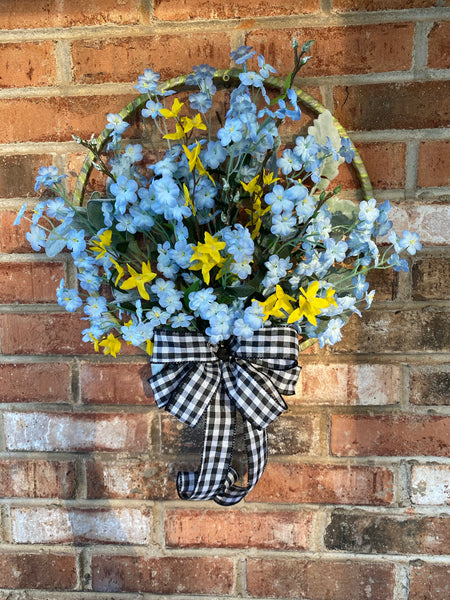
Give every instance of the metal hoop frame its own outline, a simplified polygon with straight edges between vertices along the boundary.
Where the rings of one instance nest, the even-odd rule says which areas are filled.
[[[82,206],[86,188],[93,166],[94,155],[90,151],[86,157],[79,174],[74,191],[74,203]],[[356,148],[352,145],[355,154],[352,164],[360,183],[364,199],[367,200],[373,197],[373,189],[364,164]],[[235,69],[218,69],[213,76],[214,82],[224,88],[231,87],[240,82],[239,77],[240,70]],[[298,87],[292,86],[300,103],[318,114],[327,109],[317,100]],[[123,108],[119,114],[125,121],[135,114],[138,110],[144,107],[149,98],[148,94],[142,94]],[[160,87],[166,89],[171,89],[178,92],[190,89],[186,84],[187,74],[165,81]],[[268,87],[280,90],[284,89],[284,80],[276,77],[270,77],[265,82]],[[112,131],[105,128],[97,138],[97,147],[102,151]],[[349,137],[346,131],[337,119],[333,117],[335,125],[341,137]]]

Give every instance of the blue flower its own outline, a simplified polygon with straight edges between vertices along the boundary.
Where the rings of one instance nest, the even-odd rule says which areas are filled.
[[[227,227],[222,230],[222,238],[226,243],[226,249],[228,253],[232,255],[235,261],[239,262],[251,258],[254,251],[254,242],[251,237],[249,230],[238,223],[233,228]]]
[[[197,92],[199,93],[189,95],[189,101],[192,109],[197,111],[203,114],[207,112],[212,106],[212,101],[210,97],[207,93],[203,92]]]
[[[173,328],[185,328],[189,327],[190,323],[194,317],[183,312],[171,316],[170,319],[170,323]]]
[[[287,237],[295,232],[296,219],[290,212],[284,212],[280,214],[274,214],[272,220],[271,232],[275,235],[278,235],[282,237]]]
[[[159,111],[163,108],[163,106],[159,101],[149,100],[146,103],[146,108],[142,109],[142,117],[147,118],[151,117],[152,119],[156,119],[156,118],[161,116]]]
[[[213,288],[206,288],[198,291],[189,293],[189,306],[195,313],[200,314],[201,318],[206,318],[206,314],[211,305],[215,302],[216,298]]]
[[[20,224],[21,220],[23,217],[27,207],[27,203],[25,203],[21,208],[18,213],[13,223],[14,226],[16,226]]]
[[[256,301],[253,301],[251,306],[247,307],[244,311],[243,319],[246,324],[254,330],[260,329],[264,324],[265,316],[263,306]]]
[[[237,64],[243,64],[253,56],[256,54],[252,47],[244,45],[241,45],[235,50],[230,53],[231,59]]]
[[[366,278],[364,274],[359,274],[352,278],[352,283],[355,297],[358,299],[361,299],[369,287],[369,283],[366,282]]]
[[[75,312],[83,303],[81,298],[80,298],[76,289],[68,289],[64,287],[64,279],[62,279],[59,286],[56,291],[57,301],[59,305],[63,307],[66,311],[71,312]]]
[[[84,313],[92,319],[96,319],[100,317],[107,312],[107,306],[106,299],[102,296],[90,296],[86,299],[86,303],[84,307]]]
[[[351,163],[354,158],[355,154],[354,149],[353,151],[352,144],[350,138],[346,137],[348,138],[341,138],[341,147],[339,151],[340,156],[345,159],[346,163]]]
[[[136,233],[137,230],[135,222],[132,215],[129,213],[117,216],[117,222],[116,227],[118,231],[126,231],[132,234]]]
[[[278,184],[273,187],[272,192],[265,195],[265,200],[266,204],[271,206],[272,213],[276,214],[292,212],[294,207],[294,203],[289,199],[283,186]]]
[[[38,251],[45,247],[46,243],[46,234],[45,230],[40,227],[36,225],[31,225],[30,232],[26,232],[26,238],[29,242],[31,246],[34,251]]]
[[[293,150],[295,155],[303,162],[310,160],[316,156],[320,149],[320,146],[316,142],[314,136],[310,135],[305,136],[307,137],[300,137],[302,136],[296,138],[296,144]]]
[[[128,158],[131,163],[140,162],[143,158],[143,149],[142,145],[138,144],[128,144],[126,147],[124,152],[122,156]]]
[[[44,166],[39,169],[38,174],[35,180],[35,192],[42,186],[52,189],[58,183],[64,178],[68,175],[58,175],[58,169],[54,166],[46,167]]]
[[[419,236],[416,232],[412,233],[407,230],[405,230],[400,241],[400,247],[406,249],[410,255],[415,255],[417,250],[421,250],[422,246]]]
[[[137,196],[136,192],[138,188],[137,182],[133,179],[128,179],[125,175],[121,175],[117,178],[117,182],[112,184],[110,188],[111,193],[116,197],[115,205],[116,209],[120,214],[124,214],[128,204],[133,204],[137,200]]]
[[[232,335],[242,338],[248,339],[252,337],[254,333],[254,329],[247,323],[245,322],[243,318],[239,318],[234,321]]]
[[[282,171],[282,173],[286,175],[292,172],[292,170],[297,171],[301,171],[302,164],[298,158],[293,152],[292,150],[288,149],[283,152],[282,156],[277,161],[277,165]]]
[[[330,320],[326,329],[324,332],[319,333],[318,338],[319,344],[322,349],[325,344],[332,345],[341,340],[342,336],[341,333],[341,329],[344,324],[343,320],[339,318],[335,318]]]
[[[394,271],[401,272],[399,271],[404,271],[408,272],[409,270],[408,264],[406,260],[405,259],[401,259],[397,253],[393,253],[388,259],[387,262],[393,267]]]
[[[207,147],[204,151],[202,155],[204,165],[213,169],[217,169],[220,164],[224,162],[228,155],[226,151],[220,142],[215,142],[211,140],[207,143]]]
[[[253,71],[244,72],[239,74],[239,78],[242,84],[259,88],[263,88],[263,77],[257,73]]]
[[[377,219],[379,215],[379,211],[376,205],[376,201],[373,197],[368,201],[362,201],[359,206],[360,208],[359,214],[359,218],[361,221],[365,221],[370,224],[374,223],[376,219]]]
[[[112,130],[112,133],[119,135],[125,132],[125,131],[130,125],[124,121],[122,117],[118,114],[112,113],[107,114],[107,121],[106,128]]]
[[[220,139],[222,146],[227,146],[231,141],[238,142],[242,140],[244,129],[243,123],[238,119],[232,118],[226,120],[224,127],[219,129],[216,136]]]
[[[259,54],[257,58],[261,76],[265,79],[269,77],[271,73],[276,73],[276,69],[272,66],[266,63],[263,55]]]
[[[86,246],[85,238],[85,234],[84,230],[80,230],[72,229],[69,233],[67,241],[67,248],[71,250],[74,256],[81,253],[85,250]]]
[[[138,84],[134,86],[142,94],[151,92],[157,90],[157,83],[160,78],[160,74],[155,73],[152,69],[148,68],[144,70],[144,74],[138,77]]]

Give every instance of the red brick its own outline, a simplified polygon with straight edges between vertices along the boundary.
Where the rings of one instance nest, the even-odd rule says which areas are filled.
[[[136,364],[116,362],[112,364],[82,363],[80,376],[82,400],[86,403],[105,404],[154,404],[151,389],[147,381],[151,374],[151,366],[147,363],[140,363]]]
[[[332,353],[348,352],[355,353],[391,353],[447,350],[450,346],[450,333],[447,326],[449,316],[446,312],[434,307],[426,307],[420,310],[405,310],[393,312],[374,310],[363,313],[363,318],[352,317],[344,329],[342,340],[331,349]]]
[[[93,414],[17,412],[15,413],[4,413],[6,445],[9,450],[38,451],[118,451],[141,452],[147,450],[147,423],[146,416],[141,414]]]
[[[433,140],[419,143],[419,150],[418,185],[421,187],[429,187],[446,186],[450,185],[450,141],[446,140]]]
[[[411,269],[413,286],[412,293],[413,300],[447,300],[450,295],[450,261],[445,255],[441,256],[422,256],[419,254],[415,260]]]
[[[206,62],[218,68],[226,68],[229,64],[230,45],[227,34],[203,34],[193,33],[181,35],[157,35],[145,38],[117,38],[105,40],[86,40],[74,41],[72,46],[74,79],[78,83],[99,83],[107,81],[117,81],[124,82],[135,81],[145,68],[150,67],[161,74],[162,79],[168,78],[191,72],[194,65]]]
[[[175,3],[170,0],[155,0],[155,18],[163,20],[185,21],[198,18],[203,19],[222,19],[264,17],[270,17],[286,15],[294,15],[317,12],[319,8],[319,0],[304,0],[300,3],[296,0],[212,0],[185,0]]]
[[[0,262],[0,303],[33,303],[56,302],[56,289],[65,274],[64,264],[59,263],[30,262],[28,263],[19,262],[15,263]]]
[[[73,133],[83,138],[90,138],[92,133],[99,135],[106,125],[106,117],[109,112],[117,112],[127,105],[136,95],[122,96],[95,96],[53,97],[47,98],[43,97],[0,100],[0,137],[4,143],[36,141],[71,141]],[[9,118],[11,114],[15,115],[14,119]]]
[[[405,184],[405,173],[406,145],[402,143],[378,142],[371,143],[357,143],[356,145],[363,161],[374,189],[391,189],[404,188]],[[333,182],[333,188],[336,184],[341,183],[344,189],[357,189],[361,186],[355,170],[351,166],[341,165],[338,176]]]
[[[410,382],[410,403],[416,405],[450,405],[450,367],[447,365],[437,365],[428,367],[416,367],[411,369]]]
[[[450,116],[450,100],[447,83],[442,81],[373,84],[348,86],[338,86],[334,88],[335,110],[335,116],[347,130],[370,130],[436,128],[446,126]]]
[[[282,33],[274,29],[251,32],[247,35],[246,43],[254,47],[265,57],[266,61],[274,66],[280,74],[287,75],[292,68],[293,56],[291,41],[293,37],[303,41],[314,39],[315,41],[310,51],[312,58],[300,71],[301,76],[320,76],[408,70],[411,66],[414,28],[412,24],[402,23],[400,24],[389,24],[318,28],[284,29]]]
[[[411,567],[410,582],[410,591],[409,600],[448,600],[450,593],[450,565],[443,565],[422,563],[420,564],[415,564]]]
[[[148,545],[150,539],[152,523],[151,515],[148,511],[135,508],[75,509],[69,509],[57,507],[34,507],[30,508],[11,508],[12,539],[14,543],[33,544],[101,543]]]
[[[331,452],[338,456],[417,456],[422,455],[447,456],[450,449],[450,417],[395,416],[336,415],[332,416],[331,436]]]
[[[379,467],[351,466],[337,466],[313,464],[295,464],[269,463],[263,475],[255,488],[247,497],[249,501],[285,503],[351,504],[388,505],[393,502],[393,475],[390,469]]]
[[[25,236],[26,232],[29,231],[30,223],[23,218],[19,226],[14,226],[13,224],[18,211],[0,211],[0,249],[2,253],[31,253],[32,249]],[[28,210],[24,215],[31,219],[32,212]]]
[[[450,531],[448,518],[426,517],[412,516],[414,517],[372,515],[368,514],[352,514],[338,510],[332,514],[330,523],[327,527],[324,538],[326,548],[330,550],[367,554],[447,554],[450,548]]]
[[[55,498],[69,499],[74,497],[75,485],[74,464],[69,462],[29,460],[0,460],[0,497]]]
[[[413,504],[420,505],[426,505],[443,506],[450,505],[450,465],[445,465],[427,464],[425,465],[413,465],[411,471],[411,500]]]
[[[341,405],[382,405],[398,403],[401,386],[401,376],[400,369],[397,365],[374,364],[359,364],[351,365],[336,363],[323,363],[319,364],[307,364],[303,365],[295,397],[286,397],[288,404],[318,404]]]
[[[340,11],[368,11],[405,9],[420,8],[426,8],[435,7],[437,4],[436,0],[333,0],[333,9]],[[445,4],[448,5],[448,0],[445,0]]]
[[[234,511],[200,511],[188,510],[170,510],[166,511],[165,532],[166,546],[171,547],[187,548],[191,547],[198,548],[206,547],[211,548],[258,548],[274,550],[304,550],[309,549],[313,518],[312,511],[298,512],[260,512],[254,513]]]
[[[50,41],[13,43],[6,43],[0,44],[0,87],[5,88],[35,86],[51,86],[56,84],[56,67],[54,43]]]
[[[23,0],[15,3],[13,9],[9,3],[0,3],[0,29],[21,29],[46,27],[68,27],[88,25],[119,24],[136,24],[140,23],[139,4],[136,0],[92,0],[87,4],[81,4],[76,0]]]
[[[442,68],[440,69],[450,68],[450,21],[435,22],[428,36],[428,67],[431,68]]]
[[[10,589],[21,589],[74,590],[77,585],[77,574],[76,557],[72,555],[45,552],[35,553],[22,553],[5,552],[0,555],[0,587]]]
[[[87,498],[98,499],[102,498],[111,499],[169,500],[174,500],[178,498],[175,485],[176,473],[170,463],[152,461],[152,462],[133,461],[129,459],[125,461],[90,461],[86,462],[87,476]]]
[[[231,559],[223,557],[218,558],[200,557],[172,557],[152,558],[122,555],[118,556],[94,556],[92,558],[92,582],[93,590],[99,592],[145,592],[159,594],[225,594],[230,593],[233,587],[233,563]]]
[[[38,196],[39,192],[34,192],[35,178],[41,165],[50,164],[54,161],[54,156],[42,154],[36,155],[28,155],[14,155],[0,156],[0,197],[5,198],[14,198],[34,196]]]
[[[394,567],[389,564],[376,564],[360,563],[352,561],[332,561],[264,559],[247,559],[247,590],[251,597],[268,597],[294,599],[323,600],[348,600],[352,598],[360,600],[392,600],[395,582]]]
[[[71,379],[70,365],[58,363],[6,363],[0,365],[0,402],[69,402],[71,396],[70,377]]]

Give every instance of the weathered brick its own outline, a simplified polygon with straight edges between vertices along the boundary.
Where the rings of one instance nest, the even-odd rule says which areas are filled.
[[[381,467],[321,465],[317,464],[283,464],[269,463],[258,484],[247,497],[248,501],[286,503],[350,504],[389,505],[393,500],[393,474],[390,469]]]
[[[295,416],[291,415],[283,415],[268,428],[269,446],[269,454],[274,455],[303,455],[311,453],[314,449],[315,439],[315,431],[318,426],[317,420],[308,415]],[[203,429],[199,427],[193,429],[175,419],[171,416],[162,414],[161,419],[161,450],[164,454],[177,455],[191,451],[197,454],[201,450],[203,443]],[[238,442],[242,439],[242,430],[238,428]],[[289,404],[290,397],[285,398]]]
[[[412,298],[415,300],[447,300],[450,295],[450,261],[448,257],[442,256],[421,256],[419,253],[412,266],[412,281],[413,285],[412,292]]]
[[[394,189],[405,187],[406,144],[402,143],[381,142],[363,143],[358,142],[356,146],[363,161],[374,189]],[[360,183],[357,177],[356,171],[350,166],[342,165],[340,168],[338,177],[333,182],[333,186],[337,183],[341,183],[344,189],[356,189],[360,187]]]
[[[429,464],[425,465],[413,465],[411,471],[411,500],[414,504],[421,505],[446,505],[450,504],[450,466],[446,465]]]
[[[0,156],[0,198],[14,198],[36,196],[40,193],[34,191],[35,179],[40,167],[45,164],[50,164],[54,161],[54,157],[48,154],[30,155],[25,154],[21,155],[15,154]]]
[[[91,25],[101,25],[109,23],[121,25],[128,24],[138,24],[140,20],[139,3],[135,0],[93,0],[83,6],[77,0],[21,0],[12,8],[10,4],[0,3],[0,29],[19,29],[57,27],[67,27]]]
[[[420,564],[414,564],[411,569],[410,580],[410,591],[409,600],[448,600],[450,593],[450,565],[443,565],[422,563]]]
[[[319,10],[319,0],[303,0],[300,4],[295,0],[220,0],[185,0],[175,3],[170,0],[155,0],[155,18],[163,20],[185,21],[198,18],[203,19],[223,19],[240,18],[267,17],[312,13]]]
[[[336,363],[322,363],[320,364],[307,364],[303,365],[295,397],[286,397],[287,402],[291,404],[320,404],[343,405],[382,405],[398,403],[400,398],[401,382],[401,370],[397,365],[372,364],[357,364],[351,365]]]
[[[74,590],[77,585],[77,575],[76,556],[67,554],[59,554],[47,552],[33,553],[22,553],[5,552],[0,555],[0,587],[12,590],[19,589]]]
[[[449,41],[450,37],[450,22],[447,21],[435,22],[428,36],[428,68],[450,68],[450,45]]]
[[[37,42],[7,43],[0,44],[0,87],[5,88],[35,86],[51,86],[56,84],[56,65],[54,43],[50,41]]]
[[[339,11],[366,11],[389,10],[397,10],[415,8],[427,8],[436,6],[436,0],[333,0],[333,9]],[[445,4],[448,0],[444,0]]]
[[[375,302],[381,301],[392,300],[397,298],[399,290],[399,274],[392,269],[386,270],[382,270],[374,269],[367,274],[367,280],[370,290],[375,289],[376,293]]]
[[[86,403],[105,404],[154,404],[151,389],[147,381],[151,374],[151,366],[147,363],[116,363],[112,364],[82,363],[80,377],[82,401]]]
[[[191,72],[193,65],[206,62],[218,68],[226,68],[229,64],[230,45],[227,35],[211,33],[197,33],[181,35],[157,35],[141,38],[117,38],[105,40],[78,40],[73,42],[72,47],[74,80],[78,83],[98,83],[108,81],[119,81],[124,82],[135,81],[145,68],[150,67],[159,72],[163,80],[172,77]]]
[[[450,405],[450,366],[446,365],[423,367],[415,367],[411,369],[410,380],[410,403],[417,405]]]
[[[30,223],[23,218],[21,222],[17,227],[13,225],[15,219],[18,211],[3,210],[5,211],[0,211],[0,251],[3,253],[31,253],[32,249],[25,236],[26,232],[29,231]],[[31,219],[32,211],[28,211],[24,214]]]
[[[152,521],[151,515],[148,511],[135,508],[99,509],[74,509],[38,507],[29,508],[11,508],[12,539],[14,543],[33,544],[97,543],[126,544],[145,545],[149,543],[151,533]]]
[[[71,397],[70,380],[70,365],[59,363],[7,363],[0,365],[0,402],[69,402]]]
[[[450,212],[448,204],[443,203],[441,204],[421,204],[413,206],[401,205],[394,205],[390,214],[394,227],[397,232],[401,232],[406,229],[419,232],[421,241],[423,245],[437,246],[446,245],[450,245]]]
[[[450,141],[446,140],[430,140],[419,143],[419,152],[418,181],[419,187],[429,187],[446,186],[450,185]]]
[[[333,347],[331,352],[374,353],[418,352],[445,351],[450,347],[450,333],[447,326],[448,318],[447,312],[436,307],[427,307],[420,310],[406,310],[390,312],[385,312],[374,310],[365,312],[362,319],[353,316],[343,331],[343,339]]]
[[[301,76],[320,76],[406,70],[411,67],[411,54],[413,46],[414,25],[407,23],[390,24],[317,28],[285,29],[281,32],[275,29],[266,29],[249,33],[246,39],[246,43],[256,48],[279,73],[287,75],[291,68],[291,61],[285,58],[292,56],[291,41],[293,37],[303,41],[314,39],[314,44],[310,52],[313,58],[301,69]]]
[[[84,138],[90,138],[92,133],[98,135],[104,128],[106,124],[106,115],[110,112],[117,112],[127,105],[136,95],[117,96],[83,96],[65,97],[5,99],[0,100],[0,136],[3,143],[38,141],[63,141],[72,140],[72,133]],[[15,114],[15,119],[8,118],[11,114]]]
[[[156,500],[173,500],[178,498],[175,484],[176,472],[170,463],[152,461],[148,462],[136,461],[101,461],[97,460],[86,462],[87,476],[87,496],[94,499],[105,498]]]
[[[16,412],[4,414],[6,446],[8,450],[41,451],[82,451],[87,452],[96,450],[105,451],[123,451],[138,452],[147,450],[147,423],[145,415],[137,414],[81,414]]]
[[[165,529],[166,546],[170,547],[219,548],[259,548],[275,550],[305,550],[309,548],[313,519],[312,511],[298,512],[260,512],[218,511],[170,510],[166,512]]]
[[[247,590],[251,597],[268,597],[294,599],[323,600],[348,600],[354,598],[360,600],[383,600],[392,599],[395,582],[394,569],[393,565],[387,564],[370,564],[353,561],[342,562],[338,561],[315,560],[257,559],[247,559]]]
[[[338,456],[398,456],[407,455],[416,456],[420,455],[447,456],[450,449],[450,417],[405,415],[397,416],[334,415],[332,419],[331,432],[331,453]]]
[[[60,263],[30,262],[26,263],[20,262],[0,262],[0,303],[33,303],[56,302],[56,289],[65,274],[64,265]]]
[[[24,460],[6,460],[0,460],[0,497],[62,498],[66,499],[73,498],[75,489],[75,481],[74,466],[72,462],[54,461]]]
[[[146,592],[158,594],[225,594],[230,593],[233,587],[233,563],[231,559],[223,557],[218,558],[200,557],[172,557],[152,558],[122,555],[116,556],[94,556],[92,558],[92,585],[94,591],[103,592]]]
[[[424,82],[391,83],[344,86],[338,86],[334,88],[335,109],[335,117],[349,130],[372,130],[434,128],[445,127],[450,117],[450,100],[447,83],[442,81],[428,81]]]
[[[374,554],[447,554],[450,547],[450,536],[449,519],[444,517],[421,517],[385,516],[365,514],[351,514],[347,512],[338,510],[332,514],[330,523],[326,529],[324,540],[327,549],[341,551]]]

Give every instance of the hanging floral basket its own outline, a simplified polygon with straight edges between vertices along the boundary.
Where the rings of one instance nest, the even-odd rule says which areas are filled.
[[[283,397],[293,395],[299,374],[298,353],[316,341],[322,346],[339,341],[341,328],[362,302],[369,306],[373,297],[365,277],[372,268],[408,269],[399,252],[421,249],[417,234],[404,232],[401,238],[392,232],[387,201],[377,207],[364,164],[345,131],[324,106],[293,84],[296,73],[306,61],[311,42],[299,49],[294,43],[294,70],[285,81],[271,76],[274,70],[259,54],[256,71],[250,69],[255,52],[247,46],[240,47],[230,55],[240,69],[218,70],[203,64],[192,73],[160,84],[158,75],[148,68],[136,86],[142,94],[118,113],[108,115],[108,124],[98,138],[87,141],[76,138],[89,151],[78,178],[73,199],[68,199],[61,176],[54,167],[40,169],[36,185],[50,188],[56,195],[37,204],[28,238],[35,251],[43,246],[50,257],[68,247],[78,271],[79,289],[68,289],[62,281],[57,293],[58,302],[71,313],[82,307],[90,326],[83,331],[83,340],[93,342],[96,350],[116,357],[125,342],[145,349],[152,365],[151,384],[157,405],[192,427],[204,423],[203,458],[199,471],[179,473],[177,483],[180,498],[195,500],[211,499],[222,505],[232,505],[243,499],[259,480],[268,459],[267,428],[287,407]],[[151,123],[169,147],[153,165],[143,165],[142,146],[122,141],[131,119],[140,114]],[[340,186],[328,191],[341,163],[352,163],[360,182],[363,199],[358,205],[339,198]],[[284,121],[301,119],[300,104],[318,115],[306,136],[298,136],[293,147],[283,148],[279,128]],[[242,418],[247,461],[247,482],[232,465],[238,413]],[[94,167],[107,176],[106,193],[85,200],[87,184]],[[214,96],[218,88],[227,89],[231,100],[225,115],[215,113]],[[380,253],[375,238],[389,234],[390,245]],[[188,103],[181,103],[175,93],[189,93]],[[213,120],[217,114],[217,133],[213,133]]]

